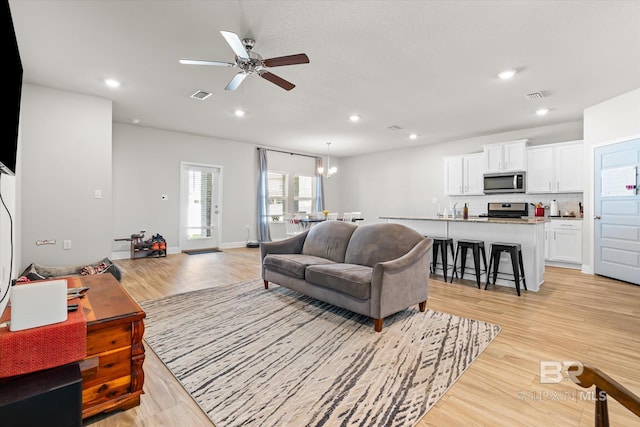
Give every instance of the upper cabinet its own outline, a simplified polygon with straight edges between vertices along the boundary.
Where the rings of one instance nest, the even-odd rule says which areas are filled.
[[[484,153],[484,173],[515,172],[525,170],[526,166],[527,150],[526,152],[527,139],[520,139],[516,141],[502,142],[495,144],[491,144],[483,145]]]
[[[484,173],[514,172],[523,171],[527,165],[526,160],[527,150],[526,152],[527,139],[520,139],[516,141],[502,142],[495,144],[491,144],[483,145],[484,153]]]
[[[582,141],[573,141],[567,143],[553,144],[536,147],[528,147],[527,152],[527,193],[534,193],[582,192],[583,152],[583,146]]]
[[[526,168],[526,147],[527,139],[512,141],[508,142],[483,145],[484,153],[484,173],[496,173],[516,171],[524,171]]]
[[[445,174],[444,185],[445,185],[444,192],[447,195],[483,195],[483,163],[484,157],[483,153],[465,155],[444,157],[444,170]]]

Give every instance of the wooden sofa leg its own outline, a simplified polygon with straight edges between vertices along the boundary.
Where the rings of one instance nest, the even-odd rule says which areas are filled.
[[[268,289],[268,284],[270,283],[266,280],[263,280],[264,284],[264,288],[267,289]]]
[[[380,318],[382,319],[373,319],[374,323],[374,328],[376,332],[381,332],[383,327],[384,319],[385,318]]]
[[[420,312],[425,312],[426,308],[426,301],[427,303],[426,299],[425,301],[419,303],[419,308]]]

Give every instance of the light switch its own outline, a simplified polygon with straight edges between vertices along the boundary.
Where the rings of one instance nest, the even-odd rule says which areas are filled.
[[[102,191],[98,189],[96,189],[94,195],[95,199],[101,199],[102,197]]]
[[[66,250],[70,250],[72,247],[71,240],[64,240],[63,243],[63,249]]]

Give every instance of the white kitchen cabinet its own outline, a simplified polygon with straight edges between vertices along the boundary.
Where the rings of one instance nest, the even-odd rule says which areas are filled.
[[[545,259],[562,263],[582,264],[582,220],[555,220],[555,219],[545,225]]]
[[[495,173],[515,171],[524,171],[526,167],[526,139],[521,140],[492,144],[483,145],[484,161],[484,173]]]
[[[579,142],[564,145],[560,145],[555,148],[555,175],[557,192],[583,192],[583,144],[580,140]]]
[[[483,189],[482,178],[483,176],[483,153],[467,155],[444,157],[444,171],[445,175],[444,180],[445,185],[444,192],[447,195],[483,195]]]
[[[528,147],[527,152],[527,193],[534,193],[582,192],[582,174],[583,146],[582,141],[573,141],[568,143],[552,144],[535,147]]]

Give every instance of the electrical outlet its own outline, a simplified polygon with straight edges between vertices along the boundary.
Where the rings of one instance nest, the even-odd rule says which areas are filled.
[[[432,203],[435,204],[439,203],[438,202],[438,198],[437,197],[433,197],[432,199]]]
[[[72,247],[71,240],[64,240],[63,243],[63,249],[66,250],[70,250]]]

